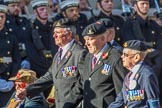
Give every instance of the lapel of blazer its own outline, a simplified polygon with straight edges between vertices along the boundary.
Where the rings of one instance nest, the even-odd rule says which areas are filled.
[[[53,67],[54,71],[53,73],[55,77],[56,76],[58,69],[58,63],[57,58],[58,60],[57,56],[58,58],[58,52],[57,52],[54,57],[52,67],[53,65],[52,69]]]
[[[66,53],[62,60],[61,60],[60,64],[57,64],[57,68],[58,66],[57,70],[56,77],[60,71],[60,70],[63,66],[63,65],[67,63],[67,62],[71,56],[72,55],[72,51],[74,48],[76,44],[75,41],[73,44]]]
[[[87,55],[86,61],[87,59],[87,64],[84,66],[89,66],[87,67],[88,69],[89,70],[85,69],[86,70],[87,70],[89,74],[89,76],[92,72],[92,68],[91,70],[92,66],[92,61],[93,55],[89,53],[89,55]]]
[[[111,48],[109,44],[108,46],[109,47],[105,50],[96,64],[94,68],[91,72],[90,76],[92,76],[95,72],[99,72],[97,70],[101,68],[102,66],[103,68],[104,62],[104,61],[108,59],[109,54],[110,51],[112,47]],[[103,54],[108,54],[106,57],[103,57]]]

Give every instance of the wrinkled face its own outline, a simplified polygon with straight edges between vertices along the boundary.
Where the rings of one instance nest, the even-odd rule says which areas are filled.
[[[15,84],[15,89],[17,90],[21,90],[26,88],[28,84],[23,82],[20,82],[16,81]]]
[[[10,3],[12,4],[8,4],[8,10],[11,15],[18,16],[19,15],[21,11],[19,3]]]
[[[148,14],[150,6],[149,8],[149,1],[139,1],[134,5],[136,6],[134,6],[136,11],[138,12],[136,13],[140,13],[144,15]]]
[[[124,48],[123,51],[123,53],[121,57],[122,58],[123,66],[128,69],[130,70],[130,68],[131,70],[134,65],[134,58],[136,54],[133,54],[131,50],[126,48]]]
[[[6,16],[5,13],[0,12],[0,28],[1,30],[4,26],[6,20]]]
[[[113,0],[101,0],[101,5],[104,10],[108,12],[111,12],[113,8]]]
[[[56,27],[54,30],[53,37],[55,41],[55,44],[60,47],[65,46],[69,41],[70,43],[71,38],[72,40],[72,35],[70,31],[66,31],[68,30],[65,28]]]
[[[69,7],[71,8],[67,8],[64,13],[64,15],[65,17],[74,21],[77,21],[79,17],[79,8],[77,7]]]
[[[37,7],[34,11],[34,12],[36,15],[36,16],[41,18],[42,19],[48,19],[48,10],[47,6],[40,6],[42,7]]]
[[[85,45],[89,51],[89,53],[96,54],[98,54],[100,50],[101,50],[104,45],[106,40],[104,36],[105,35],[101,35],[101,37],[99,34],[98,36],[90,37],[91,36],[86,36],[84,37],[85,43]]]

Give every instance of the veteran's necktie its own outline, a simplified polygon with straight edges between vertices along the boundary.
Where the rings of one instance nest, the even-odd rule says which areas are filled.
[[[92,71],[94,69],[97,59],[95,56],[93,56],[92,61]]]
[[[57,63],[59,64],[61,60],[62,53],[63,49],[61,48],[59,48],[58,51],[58,56],[57,60],[58,58]]]
[[[127,88],[129,88],[130,81],[130,77],[132,74],[132,72],[129,72],[126,77],[126,82],[125,83]]]

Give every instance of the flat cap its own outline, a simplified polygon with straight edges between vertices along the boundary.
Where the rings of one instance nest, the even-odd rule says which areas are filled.
[[[61,10],[63,10],[63,11],[68,8],[73,7],[78,7],[79,5],[79,1],[77,0],[65,0],[61,2],[60,5]]]
[[[32,0],[31,3],[30,3],[33,8],[34,9],[41,6],[48,6],[48,0]]]
[[[106,32],[106,27],[100,22],[95,22],[97,23],[93,23],[89,25],[83,30],[82,35],[83,36],[88,36],[95,37],[95,36],[103,33]]]
[[[107,29],[110,28],[114,27],[114,21],[112,19],[108,18],[103,18],[99,20],[98,21],[102,23],[103,23],[103,24]]]
[[[15,3],[19,3],[21,1],[19,0],[4,0],[5,5],[6,4]]]
[[[123,46],[125,48],[136,50],[141,51],[146,51],[147,49],[146,45],[141,41],[137,40],[128,40],[130,41],[126,41]]]
[[[5,13],[7,13],[8,10],[6,5],[4,5],[0,4],[0,12]]]
[[[19,81],[29,83],[34,82],[36,79],[36,72],[33,71],[28,69],[20,69],[15,77],[11,77],[9,80],[15,81]]]

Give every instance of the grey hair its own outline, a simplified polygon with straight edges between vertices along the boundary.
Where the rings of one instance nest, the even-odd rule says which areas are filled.
[[[148,52],[147,50],[145,51],[140,51],[131,49],[132,55],[133,54],[140,54],[144,60],[144,58],[145,58]],[[125,48],[125,50],[128,50],[126,51],[131,50],[129,48]]]
[[[73,38],[76,34],[76,30],[75,26],[70,26],[67,28],[66,29],[67,32],[72,32],[72,34]]]

